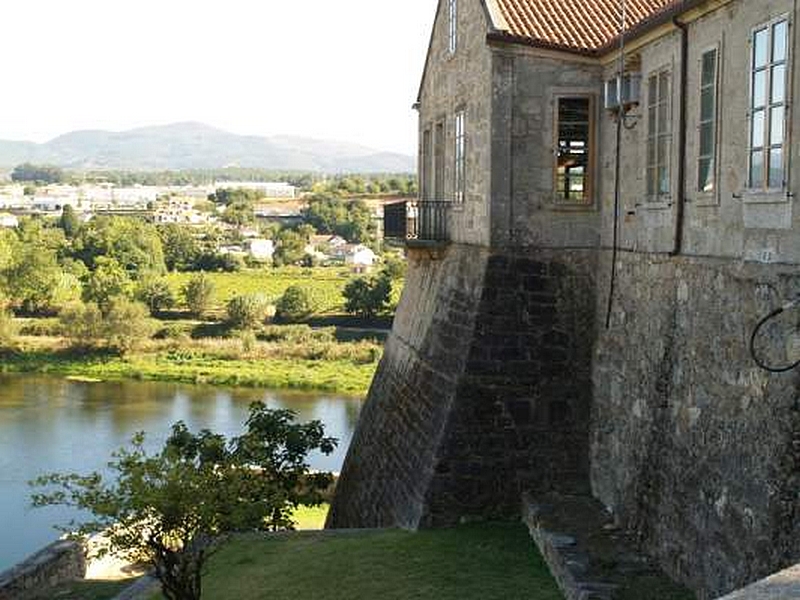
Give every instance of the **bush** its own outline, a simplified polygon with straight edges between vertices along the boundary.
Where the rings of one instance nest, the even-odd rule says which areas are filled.
[[[332,343],[336,341],[336,329],[332,327],[317,329],[313,329],[307,325],[288,325],[280,326],[272,325],[262,329],[258,336],[260,340],[267,342],[283,342],[299,344],[307,344],[311,342],[321,342]]]
[[[169,285],[165,277],[146,275],[138,284],[135,296],[137,300],[143,302],[149,309],[151,314],[155,315],[166,309],[171,308],[175,305],[175,298]]]
[[[154,326],[147,309],[143,304],[120,297],[110,300],[105,314],[96,303],[70,305],[61,312],[60,321],[63,334],[79,346],[92,347],[105,346],[122,354],[132,351],[153,334]]]
[[[183,293],[187,306],[192,313],[197,316],[201,316],[210,308],[213,301],[214,293],[214,285],[210,278],[203,273],[200,273],[189,280],[183,289]]]
[[[295,322],[303,320],[312,315],[315,311],[314,304],[310,293],[305,288],[298,285],[292,285],[286,289],[284,293],[278,301],[276,305],[276,316],[279,320],[287,322]]]
[[[4,309],[0,309],[0,349],[9,349],[14,347],[18,331],[16,323],[11,312]]]
[[[227,310],[228,322],[231,327],[238,329],[252,329],[262,324],[267,316],[269,304],[264,296],[257,294],[237,295],[229,301],[226,308]]]
[[[122,354],[128,353],[140,346],[142,342],[150,338],[154,331],[154,326],[147,308],[144,304],[123,298],[117,298],[112,300],[110,307],[105,316],[103,331],[108,347]]]
[[[72,341],[73,345],[88,347],[98,345],[103,338],[103,316],[97,304],[76,302],[64,308],[59,315],[60,330],[63,335]]]
[[[369,278],[358,278],[353,280],[344,287],[343,294],[345,301],[345,310],[349,313],[364,317],[373,317],[386,310],[390,302],[392,287],[391,280],[386,273],[382,273],[375,277]]]

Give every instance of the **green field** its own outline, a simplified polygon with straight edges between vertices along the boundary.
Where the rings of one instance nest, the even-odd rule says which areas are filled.
[[[283,267],[279,269],[255,269],[234,273],[207,273],[215,287],[215,304],[220,307],[225,305],[233,296],[245,294],[264,294],[272,303],[279,299],[287,288],[293,285],[303,285],[310,291],[321,313],[337,313],[343,310],[342,290],[354,275],[346,268],[321,267],[315,268]],[[182,298],[181,293],[182,287],[196,274],[190,273],[170,273],[168,277],[169,284],[177,298]]]

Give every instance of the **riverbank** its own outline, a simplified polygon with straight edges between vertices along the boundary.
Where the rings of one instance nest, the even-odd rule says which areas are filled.
[[[381,346],[371,342],[302,341],[280,340],[276,342],[229,339],[177,340],[153,340],[135,352],[122,356],[105,352],[80,350],[69,347],[63,338],[42,336],[20,338],[17,349],[0,354],[0,372],[46,374],[100,380],[136,380],[311,391],[315,390],[352,395],[366,395],[381,354]]]

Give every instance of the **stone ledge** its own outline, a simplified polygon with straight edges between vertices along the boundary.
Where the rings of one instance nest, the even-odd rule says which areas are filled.
[[[800,596],[800,565],[796,565],[742,589],[720,598],[717,600],[797,600]]]
[[[523,519],[566,600],[615,600],[620,597],[652,600],[685,598],[692,599],[693,595],[667,578],[653,562],[638,552],[629,536],[615,527],[600,503],[588,496],[550,494],[535,498],[526,494],[523,498]]]
[[[86,571],[86,561],[82,545],[76,542],[67,540],[60,540],[44,548],[10,569],[0,573],[0,600],[26,600],[40,595],[45,591],[66,582],[83,579]]]

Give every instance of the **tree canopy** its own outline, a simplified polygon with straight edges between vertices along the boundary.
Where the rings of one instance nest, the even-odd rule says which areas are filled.
[[[336,439],[325,436],[321,422],[295,423],[292,411],[268,409],[262,402],[250,406],[244,434],[229,440],[208,430],[191,433],[183,422],[176,423],[162,450],[154,455],[146,453],[144,432],[135,435],[129,448],[118,451],[109,466],[114,476],[107,478],[100,474],[51,474],[40,477],[33,484],[42,491],[33,495],[33,506],[65,505],[90,512],[94,518],[79,527],[77,535],[105,532],[110,544],[110,550],[131,560],[151,564],[167,600],[197,600],[201,597],[203,568],[221,536],[234,532],[293,529],[292,510],[299,505],[319,505],[332,482],[330,473],[310,472],[306,456],[315,450],[329,455],[336,447]]]

